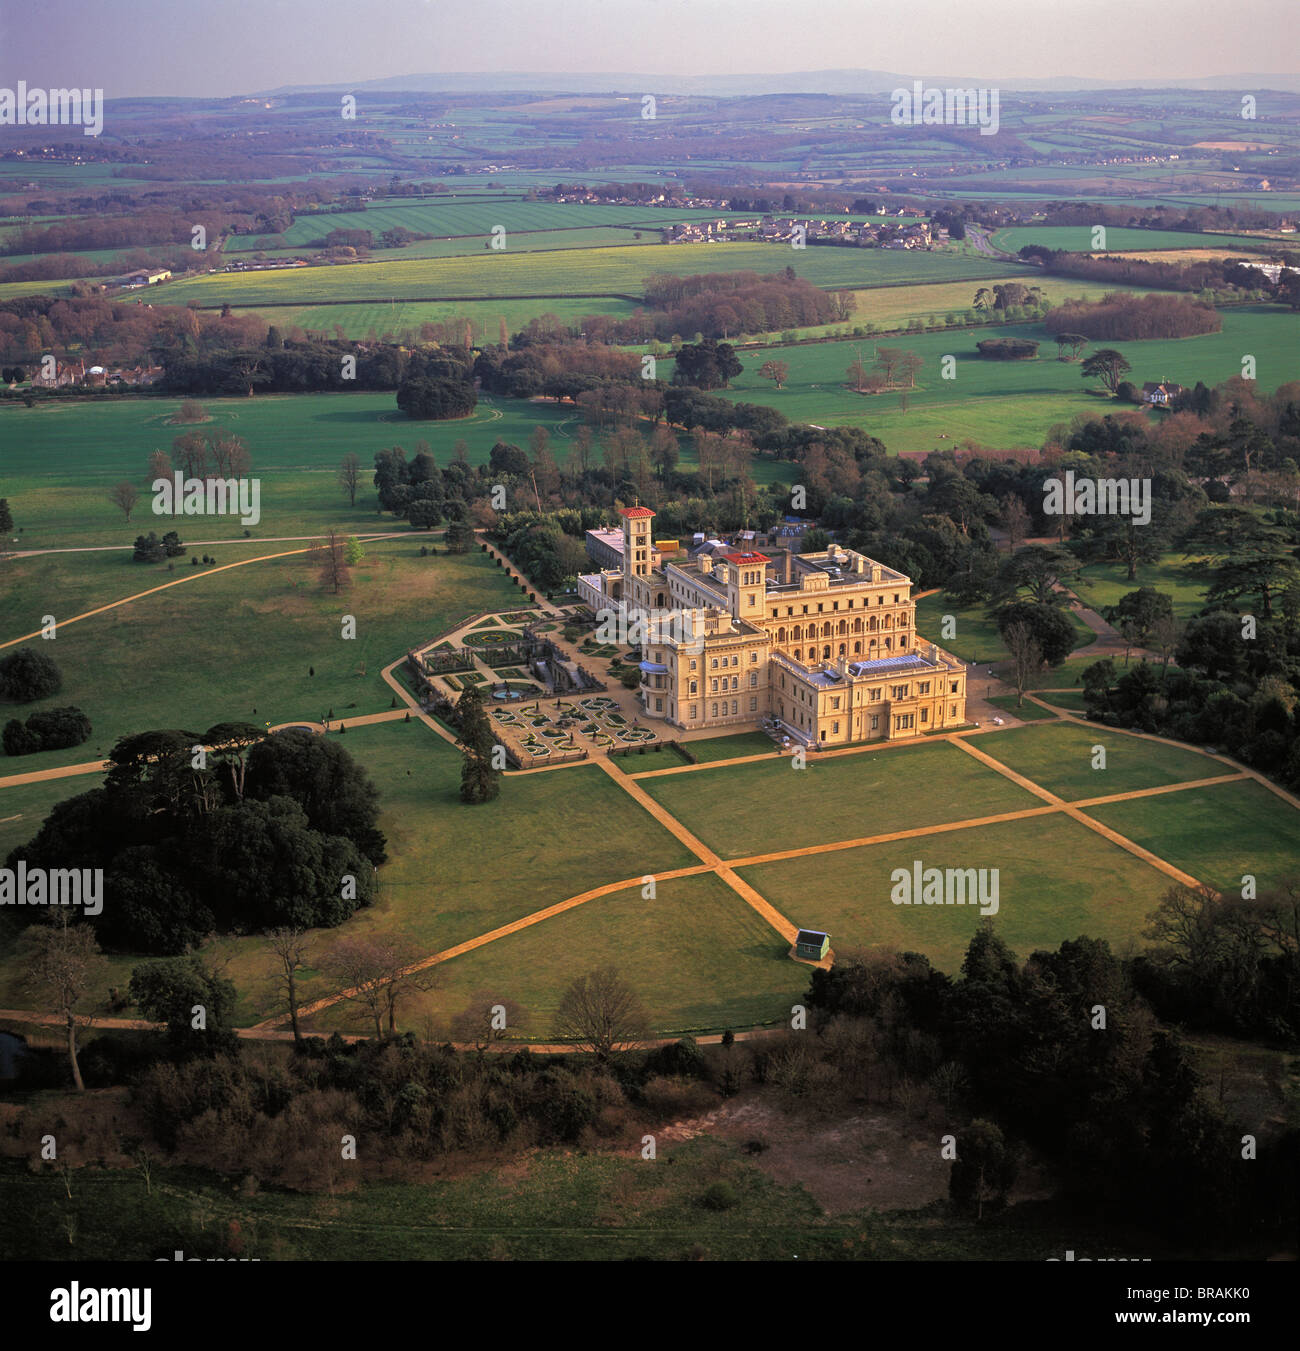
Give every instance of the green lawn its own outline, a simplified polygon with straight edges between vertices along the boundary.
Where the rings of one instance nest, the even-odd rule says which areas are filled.
[[[1037,799],[948,743],[932,743],[832,757],[796,770],[786,757],[642,780],[640,785],[701,839],[725,857],[736,857],[862,837],[1039,805]]]
[[[986,701],[996,708],[1023,722],[1029,722],[1052,718],[1053,714],[1025,700],[1018,705],[1017,696],[994,696]]]
[[[387,836],[390,861],[382,868],[380,901],[338,929],[315,932],[314,951],[322,954],[343,934],[399,930],[430,955],[597,885],[694,864],[697,860],[596,766],[580,766],[546,774],[507,778],[498,801],[480,808],[459,802],[460,754],[419,722],[397,721],[354,729],[341,735],[344,747],[363,764],[380,789],[381,827]],[[207,954],[229,962],[227,973],[239,992],[236,1020],[252,1021],[278,1011],[266,980],[267,962],[260,939],[227,937],[208,946]],[[10,942],[0,963],[0,1005],[23,1008],[22,967]],[[327,1018],[328,1026],[364,1032],[364,1015],[345,1004]],[[140,958],[119,958],[101,985],[120,984]],[[309,973],[303,990],[307,998],[330,991],[322,977]],[[96,787],[97,777],[65,781],[64,797]],[[589,834],[592,821],[600,821],[600,847],[594,850]]]
[[[1069,801],[1200,779],[1236,772],[1229,765],[1191,750],[1091,726],[1056,723],[1039,727],[1013,729],[976,738],[972,744],[1001,763]],[[1092,768],[1095,745],[1105,749],[1105,768]]]
[[[1198,613],[1204,607],[1207,588],[1204,569],[1197,578],[1183,575],[1184,567],[1201,562],[1181,555],[1168,555],[1155,564],[1138,564],[1136,580],[1128,580],[1126,565],[1117,562],[1091,564],[1081,571],[1072,588],[1089,608],[1102,612],[1105,607],[1116,605],[1124,595],[1143,587],[1149,587],[1171,598],[1176,618],[1183,621]]]
[[[980,664],[995,663],[1006,660],[1009,655],[999,633],[995,619],[990,616],[986,606],[957,607],[941,591],[918,599],[916,606],[916,623],[919,634],[966,661]],[[1066,612],[1074,630],[1075,648],[1091,644],[1096,636],[1072,609]],[[944,619],[950,616],[955,622],[950,629],[954,636],[946,639]]]
[[[439,987],[406,1012],[405,1026],[420,1027],[427,1013],[442,1032],[453,1015],[482,993],[521,1005],[521,1021],[507,1030],[510,1039],[548,1040],[563,990],[576,975],[606,965],[616,965],[644,1002],[655,1031],[662,1033],[719,1031],[782,1020],[807,989],[808,970],[788,959],[788,944],[725,883],[710,874],[659,883],[654,900],[644,899],[640,885],[606,896],[450,961],[439,969]]]
[[[974,906],[906,906],[893,904],[891,873],[899,867],[910,871],[916,859],[925,867],[998,869],[997,930],[1022,959],[1038,948],[1055,948],[1061,941],[1085,935],[1110,941],[1116,947],[1137,936],[1168,882],[1161,873],[1067,817],[1049,816],[744,868],[740,875],[794,922],[828,932],[836,951],[863,946],[884,946],[924,953],[939,967],[955,973],[981,918]]]
[[[1300,812],[1254,780],[1215,785],[1173,794],[1089,808],[1087,814],[1118,831],[1196,878],[1229,894],[1240,894],[1243,874],[1255,875],[1260,890],[1295,879],[1300,868]]]
[[[1082,689],[1045,692],[1035,691],[1037,697],[1054,707],[1060,708],[1079,713],[1086,713],[1086,704]]]
[[[754,731],[687,741],[683,743],[700,763],[704,763],[759,754],[774,754],[777,749],[776,744],[766,734]]]

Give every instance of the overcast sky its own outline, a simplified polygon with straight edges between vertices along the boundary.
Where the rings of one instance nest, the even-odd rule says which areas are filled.
[[[106,95],[230,95],[294,84],[347,83],[382,77],[453,71],[610,71],[689,74],[741,74],[852,68],[997,79],[1073,75],[1090,78],[1155,80],[1244,73],[1292,73],[1300,69],[1296,0],[1248,0],[1226,7],[1218,0],[111,0],[43,0],[33,7],[0,0],[0,85],[103,87]]]

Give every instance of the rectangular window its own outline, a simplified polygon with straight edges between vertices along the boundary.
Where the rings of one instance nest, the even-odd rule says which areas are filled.
[[[878,730],[879,724],[879,715],[872,715],[870,719],[870,728],[874,731]]]
[[[737,714],[739,711],[739,700],[732,700],[731,705],[731,711],[733,715]]]
[[[709,716],[716,718],[718,715],[718,705],[716,702],[711,704],[711,715]]]
[[[832,723],[832,734],[838,734],[840,730],[840,725],[838,721]]]
[[[958,683],[955,681],[951,683],[950,688],[950,692],[954,694],[958,692]]]
[[[693,722],[698,716],[698,706],[697,704],[690,705],[689,717]]]
[[[711,659],[711,669],[718,669],[718,658]]]
[[[921,711],[921,722],[926,724],[929,720],[929,710],[924,707]]]
[[[710,689],[711,693],[718,693],[718,678],[713,678],[710,682]]]
[[[749,679],[749,684],[751,688],[756,688],[758,683],[758,676],[757,672],[751,672]]]
[[[756,697],[751,697],[749,703],[749,710],[753,712],[757,711],[758,701]]]
[[[955,704],[951,706],[950,712],[950,716],[955,717],[957,716],[957,707]]]
[[[662,698],[656,698],[655,703],[656,711],[662,712],[663,704]]]

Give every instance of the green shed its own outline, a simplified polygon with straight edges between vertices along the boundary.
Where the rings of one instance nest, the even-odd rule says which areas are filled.
[[[823,932],[804,929],[800,929],[797,934],[795,948],[797,958],[812,961],[820,961],[826,956],[830,948],[829,935]]]

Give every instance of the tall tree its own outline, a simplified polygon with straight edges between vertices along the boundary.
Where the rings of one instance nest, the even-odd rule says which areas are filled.
[[[561,998],[554,1022],[554,1033],[558,1039],[572,1042],[603,1059],[608,1059],[617,1051],[634,1046],[645,1039],[650,1021],[636,992],[624,981],[616,967],[606,966],[578,977],[568,986]]]
[[[350,507],[355,507],[361,472],[359,456],[350,452],[343,457],[338,473],[338,481],[343,491],[349,498]]]
[[[129,522],[133,511],[139,500],[140,494],[136,486],[128,481],[121,481],[110,490],[109,498],[112,503],[123,510],[127,522]]]
[[[288,1009],[295,1043],[301,1043],[302,1039],[299,1023],[298,972],[308,965],[309,943],[303,931],[290,927],[281,927],[268,931],[266,936],[268,948],[274,960],[274,982]]]
[[[85,1091],[78,1060],[77,1035],[78,1009],[106,972],[107,960],[102,956],[92,928],[83,922],[71,922],[65,909],[51,909],[45,923],[31,928],[29,933],[35,945],[35,953],[27,963],[26,987],[38,998],[47,1002],[65,1023],[69,1062],[76,1090]]]

